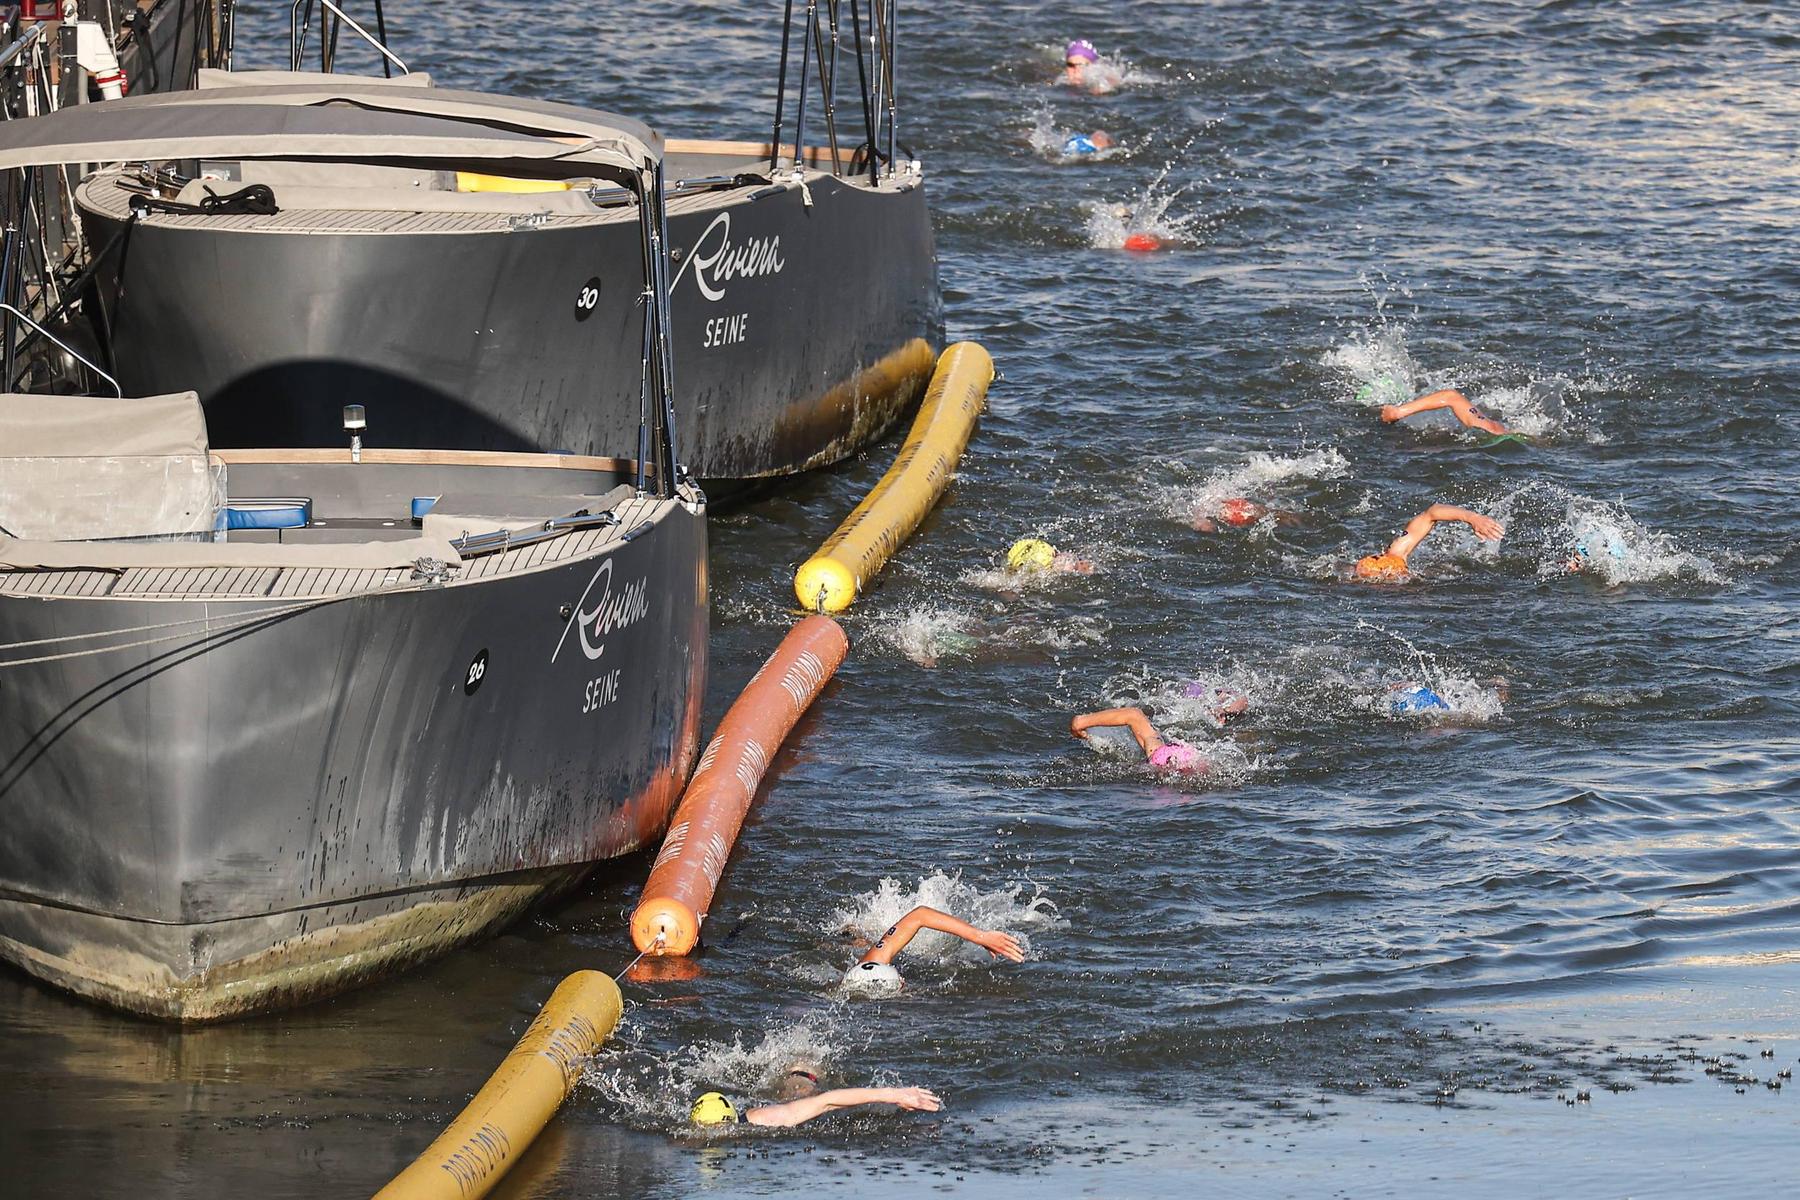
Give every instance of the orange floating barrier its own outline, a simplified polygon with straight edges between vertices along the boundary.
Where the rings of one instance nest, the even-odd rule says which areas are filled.
[[[653,955],[685,955],[694,949],[719,879],[757,789],[775,751],[844,660],[849,642],[838,622],[821,614],[799,620],[729,709],[704,753],[675,814],[631,921],[632,938],[641,953]]]

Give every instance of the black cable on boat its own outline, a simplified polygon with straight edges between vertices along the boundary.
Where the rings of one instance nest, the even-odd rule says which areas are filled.
[[[374,11],[378,38],[384,48],[387,46],[383,0],[374,0]],[[387,55],[383,54],[379,56],[381,60],[385,78],[391,78],[391,66]]]
[[[869,151],[871,184],[879,186],[879,176],[874,157],[875,132],[872,97],[870,93],[868,74],[865,64],[863,40],[860,21],[860,0],[851,0],[851,9],[854,39],[856,44],[858,77],[865,124],[865,145]]]
[[[139,215],[132,209],[121,226],[101,249],[65,288],[63,300],[44,315],[39,324],[47,327],[66,314],[78,300],[115,248],[124,244]],[[90,316],[98,345],[110,371],[116,375],[116,365],[113,359],[111,337],[103,306],[96,295],[94,313]],[[19,343],[17,352],[22,353],[32,347],[41,336],[39,330],[31,329]],[[21,372],[6,374],[8,391],[18,390]],[[124,255],[120,255],[120,274],[122,278]]]
[[[804,164],[804,118],[812,43],[812,37],[817,15],[816,0],[808,0],[806,11],[806,27],[802,37],[802,65],[797,92],[796,135],[794,155],[794,165],[796,172],[802,171]]]
[[[770,172],[772,176],[776,170],[782,141],[785,94],[787,75],[793,0],[786,0],[783,31],[782,48],[778,77],[777,102],[774,126],[770,146]]]

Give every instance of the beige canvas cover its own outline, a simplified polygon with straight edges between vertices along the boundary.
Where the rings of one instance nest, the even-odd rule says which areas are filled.
[[[333,76],[329,87],[313,82],[144,94],[98,104],[70,106],[31,120],[0,122],[0,170],[45,165],[191,159],[297,158],[401,162],[453,169],[478,164],[494,173],[549,178],[605,177],[629,184],[662,158],[662,138],[648,127],[627,117],[538,100],[429,88],[397,88],[375,81]]]
[[[344,77],[325,73],[268,69],[244,70],[227,70],[216,68],[201,68],[197,70],[196,88],[203,90],[238,87],[311,84],[326,87],[343,82]],[[390,87],[433,87],[432,75],[425,72],[412,72],[388,78],[352,76],[351,81]]]
[[[215,529],[226,499],[225,467],[210,458],[204,416],[195,392],[138,399],[0,394],[0,535],[49,541],[208,535]]]

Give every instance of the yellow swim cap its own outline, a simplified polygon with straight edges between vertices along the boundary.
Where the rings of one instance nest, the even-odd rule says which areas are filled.
[[[715,1091],[703,1094],[694,1103],[690,1112],[690,1119],[694,1124],[706,1126],[739,1122],[739,1116],[733,1105],[723,1094]]]
[[[1025,538],[1017,541],[1010,547],[1006,557],[1008,568],[1015,571],[1048,569],[1055,559],[1055,548],[1046,541],[1036,538]]]

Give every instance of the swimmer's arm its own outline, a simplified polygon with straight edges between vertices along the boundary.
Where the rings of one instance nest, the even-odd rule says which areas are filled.
[[[1087,729],[1095,727],[1125,727],[1134,735],[1147,758],[1163,745],[1162,739],[1141,709],[1134,707],[1127,707],[1099,711],[1076,716],[1071,722],[1071,732],[1075,737],[1085,739]]]
[[[1411,520],[1403,533],[1390,544],[1387,552],[1405,561],[1438,523],[1448,521],[1466,523],[1482,540],[1497,541],[1503,536],[1504,528],[1500,523],[1484,515],[1452,505],[1434,504]]]
[[[1464,426],[1480,429],[1497,435],[1508,432],[1503,424],[1481,415],[1463,394],[1453,389],[1445,389],[1424,395],[1404,404],[1383,406],[1380,419],[1389,424],[1421,412],[1449,408]]]
[[[835,1089],[781,1104],[750,1108],[745,1115],[746,1123],[774,1127],[793,1127],[832,1111],[872,1104],[893,1104],[904,1110],[934,1112],[942,1108],[942,1100],[927,1089],[912,1087],[891,1088],[857,1088]]]
[[[888,963],[922,930],[927,928],[953,935],[989,950],[992,955],[1023,962],[1023,951],[1016,939],[1006,933],[981,929],[931,907],[919,906],[910,911],[891,927],[862,958],[861,962]]]

